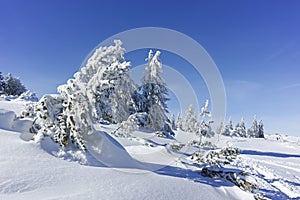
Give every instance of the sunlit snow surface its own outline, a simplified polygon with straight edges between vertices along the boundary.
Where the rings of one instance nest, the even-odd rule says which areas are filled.
[[[9,111],[14,111],[18,115],[26,103],[18,100],[12,101],[1,100],[0,105],[0,173],[0,199],[107,199],[254,199],[253,194],[243,191],[229,182],[222,179],[212,179],[204,177],[199,174],[200,169],[186,162],[186,157],[191,149],[186,148],[178,153],[170,150],[170,143],[187,141],[194,136],[184,132],[178,132],[176,137],[178,141],[160,138],[151,133],[140,131],[135,132],[131,138],[112,138],[109,133],[117,127],[113,126],[97,126],[98,134],[88,139],[88,147],[91,153],[85,154],[72,148],[62,151],[48,139],[43,140],[40,144],[20,139],[21,133],[28,124],[19,123]],[[220,137],[217,146],[231,145],[239,147],[242,151],[238,158],[227,168],[239,168],[249,173],[251,181],[256,183],[260,188],[258,192],[271,199],[300,199],[300,138],[296,137],[277,135],[271,135],[264,139],[253,139]]]

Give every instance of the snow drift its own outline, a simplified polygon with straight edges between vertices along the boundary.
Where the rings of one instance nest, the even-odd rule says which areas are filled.
[[[32,121],[30,120],[22,119],[18,119],[16,116],[15,112],[2,109],[0,109],[0,129],[11,130],[19,132],[29,132],[29,130],[32,125]]]

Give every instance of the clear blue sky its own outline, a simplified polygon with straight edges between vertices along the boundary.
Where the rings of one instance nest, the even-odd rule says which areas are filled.
[[[32,1],[0,0],[0,70],[5,74],[9,72],[19,77],[27,87],[41,95],[45,93],[54,93],[58,85],[63,83],[77,71],[88,53],[100,42],[112,35],[132,28],[152,26],[169,28],[182,32],[198,41],[207,51],[216,63],[224,80],[228,98],[227,115],[232,117],[236,123],[243,115],[249,124],[254,113],[260,119],[264,120],[267,132],[278,132],[296,135],[300,135],[300,1],[294,0],[284,1],[269,0],[229,1],[182,1],[178,3],[174,1],[102,1],[40,0]]]

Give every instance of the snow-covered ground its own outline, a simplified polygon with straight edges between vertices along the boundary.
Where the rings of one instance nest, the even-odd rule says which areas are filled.
[[[243,191],[232,183],[220,178],[211,179],[200,175],[200,168],[188,162],[187,157],[193,149],[185,148],[178,152],[172,150],[171,144],[188,142],[194,135],[183,132],[177,132],[176,140],[160,138],[151,133],[144,131],[135,131],[130,138],[111,137],[110,133],[117,126],[101,126],[97,127],[101,136],[97,141],[97,135],[87,139],[90,153],[86,154],[73,149],[62,151],[47,138],[39,144],[22,140],[19,136],[24,136],[24,129],[28,124],[16,118],[12,111],[19,115],[24,107],[25,102],[20,100],[7,101],[1,100],[0,106],[0,199],[113,199],[254,199],[253,193]],[[259,188],[258,192],[270,199],[300,199],[300,142],[300,138],[296,137],[277,135],[271,135],[263,139],[256,139],[220,137],[218,141],[214,141],[218,147],[227,146],[235,146],[241,149],[241,153],[234,162],[225,167],[232,168],[237,168],[248,172],[252,181],[257,184]]]
[[[247,139],[237,139],[237,138],[226,141],[236,146],[242,150],[241,154],[234,163],[238,168],[250,173],[255,180],[261,192],[271,199],[300,199],[300,138],[291,136],[273,135],[269,135],[264,139],[259,139],[255,138]]]

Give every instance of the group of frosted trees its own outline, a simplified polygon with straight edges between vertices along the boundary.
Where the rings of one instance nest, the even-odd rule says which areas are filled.
[[[264,126],[262,121],[261,119],[258,123],[256,117],[256,115],[253,120],[252,126],[250,128],[246,129],[245,123],[243,117],[239,123],[238,122],[234,128],[233,126],[232,121],[230,118],[227,124],[223,127],[222,128],[221,134],[228,136],[247,137],[264,138]]]
[[[215,133],[212,129],[211,125],[214,121],[209,120],[211,114],[207,111],[208,107],[208,101],[206,101],[204,107],[202,107],[200,114],[197,116],[202,117],[200,123],[196,114],[191,104],[183,117],[179,114],[175,123],[176,129],[188,132],[199,134],[206,137],[211,137],[215,135]],[[225,126],[222,122],[216,130],[216,134],[221,134],[227,136],[243,137],[247,137],[264,138],[264,126],[262,120],[258,122],[255,116],[251,127],[247,129],[245,125],[244,119],[242,117],[241,121],[234,126],[230,118],[228,122]]]
[[[19,96],[23,93],[27,91],[25,87],[21,82],[19,78],[13,77],[10,73],[5,76],[4,77],[0,71],[0,94],[2,94],[8,96],[12,95],[15,96]]]
[[[211,124],[214,122],[211,120],[209,120],[211,116],[210,112],[208,110],[208,100],[206,100],[205,104],[201,109],[200,113],[198,115],[196,114],[192,105],[190,105],[186,111],[185,116],[182,117],[181,114],[178,115],[175,126],[177,130],[180,130],[197,134],[198,135],[206,137],[212,137],[216,134],[215,133],[212,129]],[[198,120],[198,117],[200,117],[200,120]]]
[[[110,124],[108,123],[120,124],[119,129],[124,129],[128,132],[132,131],[141,126],[154,131],[160,135],[169,136],[174,134],[172,130],[179,129],[186,131],[193,132],[202,136],[210,137],[214,135],[211,126],[211,121],[204,121],[211,116],[208,110],[208,100],[198,116],[202,119],[198,121],[191,105],[186,112],[186,114],[183,118],[179,115],[177,121],[173,117],[167,118],[168,109],[167,111],[168,92],[166,84],[162,76],[162,64],[159,58],[160,52],[158,51],[154,52],[150,50],[146,60],[142,81],[142,85],[135,84],[130,77],[130,69],[131,63],[125,60],[124,55],[125,51],[120,40],[115,40],[113,46],[98,47],[83,67],[65,84],[58,87],[59,94],[55,95],[45,95],[37,104],[34,111],[36,117],[30,131],[34,133],[37,141],[46,136],[50,137],[60,145],[65,147],[73,144],[82,150],[86,150],[85,139],[87,137],[95,132],[94,124],[101,123]],[[257,129],[252,129],[255,134]]]
[[[122,46],[121,41],[116,40],[114,45],[106,47],[98,47],[79,72],[75,73],[73,78],[69,79],[67,83],[58,87],[59,95],[45,95],[38,103],[36,109],[37,114],[31,131],[36,134],[35,138],[38,139],[45,136],[49,136],[56,142],[63,146],[74,144],[82,150],[87,150],[84,141],[86,137],[94,132],[94,124],[99,123],[120,123],[133,118],[140,118],[134,121],[145,121],[144,126],[155,131],[161,131],[165,128],[168,121],[166,104],[168,93],[165,82],[161,76],[162,70],[162,65],[159,59],[160,51],[154,53],[150,51],[147,58],[141,87],[131,80],[129,72],[130,63],[124,59],[124,54],[125,50]]]

